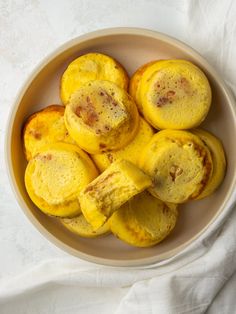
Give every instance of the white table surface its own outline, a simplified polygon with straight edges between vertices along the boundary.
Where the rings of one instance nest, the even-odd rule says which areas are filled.
[[[8,1],[0,0],[0,142],[1,146],[0,163],[0,284],[21,273],[42,262],[58,258],[73,259],[43,238],[27,219],[20,209],[10,188],[4,160],[4,136],[8,114],[17,93],[33,68],[40,62],[42,58],[51,52],[57,47],[68,40],[90,31],[110,27],[127,26],[148,28],[168,34],[186,42],[205,56],[229,82],[236,70],[236,62],[227,68],[223,67],[220,61],[224,57],[230,58],[225,50],[216,55],[211,53],[217,46],[217,42],[211,41],[211,46],[207,45],[205,39],[201,40],[203,29],[193,35],[191,31],[197,22],[196,12],[191,12],[194,1],[182,0],[121,0],[117,1],[107,0],[71,0],[67,1],[57,0],[18,0]],[[218,32],[218,37],[227,36],[227,28],[230,21],[236,38],[235,23],[231,17],[225,10],[236,10],[233,1],[227,1],[227,7],[222,6],[223,1],[215,1],[214,12],[207,16],[201,10],[201,3],[206,1],[196,1],[198,10],[197,15],[207,22],[209,35],[214,36],[214,32]],[[218,29],[215,23],[215,15],[221,14],[222,9],[225,13],[225,21]],[[236,49],[231,49],[228,54],[233,54]],[[12,313],[5,308],[4,307],[4,313]],[[236,288],[235,279],[231,286]],[[235,40],[230,44],[235,46]],[[212,1],[207,1],[212,5]]]

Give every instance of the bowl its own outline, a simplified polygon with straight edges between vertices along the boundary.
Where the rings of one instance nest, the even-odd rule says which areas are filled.
[[[18,95],[9,117],[8,128],[6,136],[6,158],[10,182],[20,206],[31,222],[47,239],[63,250],[77,257],[93,262],[113,266],[143,266],[167,259],[181,252],[192,243],[198,240],[201,235],[206,236],[210,225],[217,226],[217,222],[222,219],[223,213],[229,210],[232,203],[233,193],[236,182],[235,170],[236,166],[236,147],[235,143],[236,127],[236,113],[234,100],[230,92],[218,74],[198,53],[188,46],[177,40],[160,33],[148,30],[132,28],[114,28],[93,32],[72,40],[57,49],[50,55],[34,70]],[[141,65],[153,59],[181,58],[191,61],[200,67],[206,74],[209,79],[213,92],[213,101],[209,114],[201,127],[211,131],[221,139],[224,145],[227,158],[227,172],[223,183],[213,195],[200,201],[193,201],[180,206],[178,223],[171,235],[158,245],[151,248],[138,248],[132,247],[120,241],[111,235],[103,238],[91,239],[81,238],[71,233],[62,226],[57,219],[45,215],[34,205],[27,194],[24,183],[24,173],[26,165],[22,145],[22,127],[27,117],[36,111],[51,104],[61,104],[59,93],[61,75],[71,61],[77,57],[88,52],[99,52],[107,54],[115,58],[124,65],[130,75]]]

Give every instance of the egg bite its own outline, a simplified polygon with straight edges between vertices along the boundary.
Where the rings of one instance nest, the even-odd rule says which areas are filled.
[[[108,235],[106,234],[110,233],[110,228],[108,223],[106,223],[101,227],[95,231],[92,227],[87,221],[81,213],[79,216],[71,218],[61,218],[60,220],[63,225],[69,230],[74,233],[82,237],[87,238],[94,238],[99,237],[103,235]]]
[[[95,166],[87,154],[78,147],[74,145],[63,143],[48,144],[36,155],[28,163],[25,173],[25,185],[29,196],[33,202],[40,210],[49,215],[61,217],[72,217],[81,213],[78,197],[79,192],[99,174]]]
[[[24,150],[27,161],[28,161],[38,153],[42,147],[48,144],[58,142],[63,142],[73,144],[75,144],[75,142],[70,136],[65,126],[64,119],[64,113],[65,109],[64,106],[56,105],[51,105],[35,113],[28,118],[24,124],[23,133]]]
[[[210,108],[212,96],[211,92],[211,88],[207,78],[200,68],[199,68],[190,62],[183,60],[161,60],[147,67],[142,76],[139,85],[138,91],[139,107],[142,106],[142,112],[145,118],[151,125],[157,129],[188,129],[198,126],[205,118]]]
[[[190,131],[198,136],[202,141],[206,144],[210,151],[213,163],[213,170],[212,175],[210,179],[206,185],[203,191],[198,197],[198,199],[201,199],[213,193],[218,187],[222,182],[224,178],[226,169],[226,160],[223,146],[220,140],[215,136],[209,132],[202,129],[194,129]]]
[[[87,220],[93,227],[95,231],[104,224],[112,214],[116,210],[127,201],[135,195],[141,192],[152,184],[151,179],[138,168],[127,160],[121,160],[113,163],[101,174],[81,191],[79,195],[79,200],[82,212]]]
[[[134,139],[126,146],[125,147],[118,150],[100,154],[91,155],[91,157],[96,165],[100,171],[104,171],[105,169],[109,167],[110,164],[117,160],[121,160],[124,159],[129,161],[136,165],[138,165],[139,156],[143,148],[151,139],[154,134],[154,130],[153,129],[144,119],[140,118],[139,128],[137,133]]]
[[[129,79],[127,74],[125,70],[121,64],[111,57],[103,54],[97,53],[89,53],[79,57],[71,62],[63,74],[61,80],[61,84],[60,91],[62,102],[66,105],[69,101],[71,95],[78,89],[83,85],[89,81],[98,80],[105,80],[113,82],[121,88],[127,90],[128,86]]]
[[[99,80],[89,82],[84,85],[71,96],[69,103],[66,107],[64,116],[66,128],[71,136],[79,146],[89,153],[95,154],[120,149],[129,143],[135,136],[138,130],[139,124],[139,117],[137,108],[133,100],[125,90],[120,88],[112,82],[106,81],[97,81]]]
[[[139,164],[142,169],[150,176],[152,177],[153,185],[149,190],[152,194],[163,201],[177,204],[186,202],[187,200],[196,199],[201,193],[210,179],[212,174],[213,166],[211,155],[207,146],[201,141],[199,137],[189,132],[180,130],[162,130],[154,135],[151,140],[144,149],[140,157]]]
[[[137,195],[127,202],[115,212],[113,214],[109,220],[110,229],[115,236],[121,240],[131,245],[138,247],[147,247],[155,245],[165,239],[170,233],[174,227],[175,227],[178,215],[177,206],[172,204],[171,205],[163,202],[150,194],[146,191],[145,191]]]

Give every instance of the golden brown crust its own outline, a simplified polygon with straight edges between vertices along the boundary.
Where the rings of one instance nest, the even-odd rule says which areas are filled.
[[[74,142],[70,137],[65,127],[63,118],[65,109],[64,106],[53,104],[49,106],[38,111],[33,114],[26,120],[22,129],[22,136],[24,144],[24,152],[27,160],[30,160],[37,151],[37,150],[41,145],[59,141],[66,142],[73,144]]]
[[[223,146],[220,140],[214,135],[207,131],[200,129],[193,129],[191,132],[198,136],[199,136],[202,141],[209,149],[212,157],[213,165],[213,172],[211,177],[208,181],[202,192],[202,193],[196,198],[201,199],[211,194],[215,191],[222,181],[224,177],[226,168],[226,162],[224,150]]]
[[[29,124],[38,114],[38,113],[43,112],[54,112],[52,111],[58,112],[62,112],[64,114],[65,107],[61,105],[54,104],[47,106],[47,107],[40,110],[34,113],[28,117],[24,123],[22,130],[22,136],[24,136],[25,132],[26,129]]]
[[[132,97],[133,97],[136,102],[138,101],[136,92],[138,88],[139,83],[143,74],[148,67],[158,61],[156,59],[155,61],[151,61],[145,64],[138,68],[132,76],[129,83],[129,92]]]

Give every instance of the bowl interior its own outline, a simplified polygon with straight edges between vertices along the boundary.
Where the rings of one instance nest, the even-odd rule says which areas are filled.
[[[100,262],[112,265],[136,265],[159,260],[170,256],[198,235],[219,213],[222,209],[233,180],[236,162],[236,150],[235,139],[236,129],[233,112],[229,103],[229,99],[219,81],[217,81],[201,58],[197,58],[192,54],[192,50],[162,38],[155,37],[135,33],[137,34],[119,34],[105,35],[76,42],[65,50],[54,56],[33,79],[18,103],[18,107],[14,116],[10,136],[11,153],[10,160],[12,166],[14,179],[21,199],[21,205],[31,219],[50,240],[69,252],[92,261]],[[153,59],[181,58],[189,60],[201,67],[209,78],[213,92],[213,100],[210,112],[201,127],[211,131],[221,139],[224,145],[228,163],[226,177],[220,188],[212,196],[200,201],[196,201],[180,206],[178,223],[171,235],[156,247],[142,249],[128,246],[112,236],[95,239],[83,239],[67,231],[58,221],[43,214],[36,208],[27,195],[24,184],[24,174],[26,163],[23,152],[21,135],[23,123],[29,115],[38,110],[51,104],[62,104],[59,96],[60,78],[70,61],[82,54],[93,51],[104,53],[116,58],[127,70],[130,75],[141,65]]]

